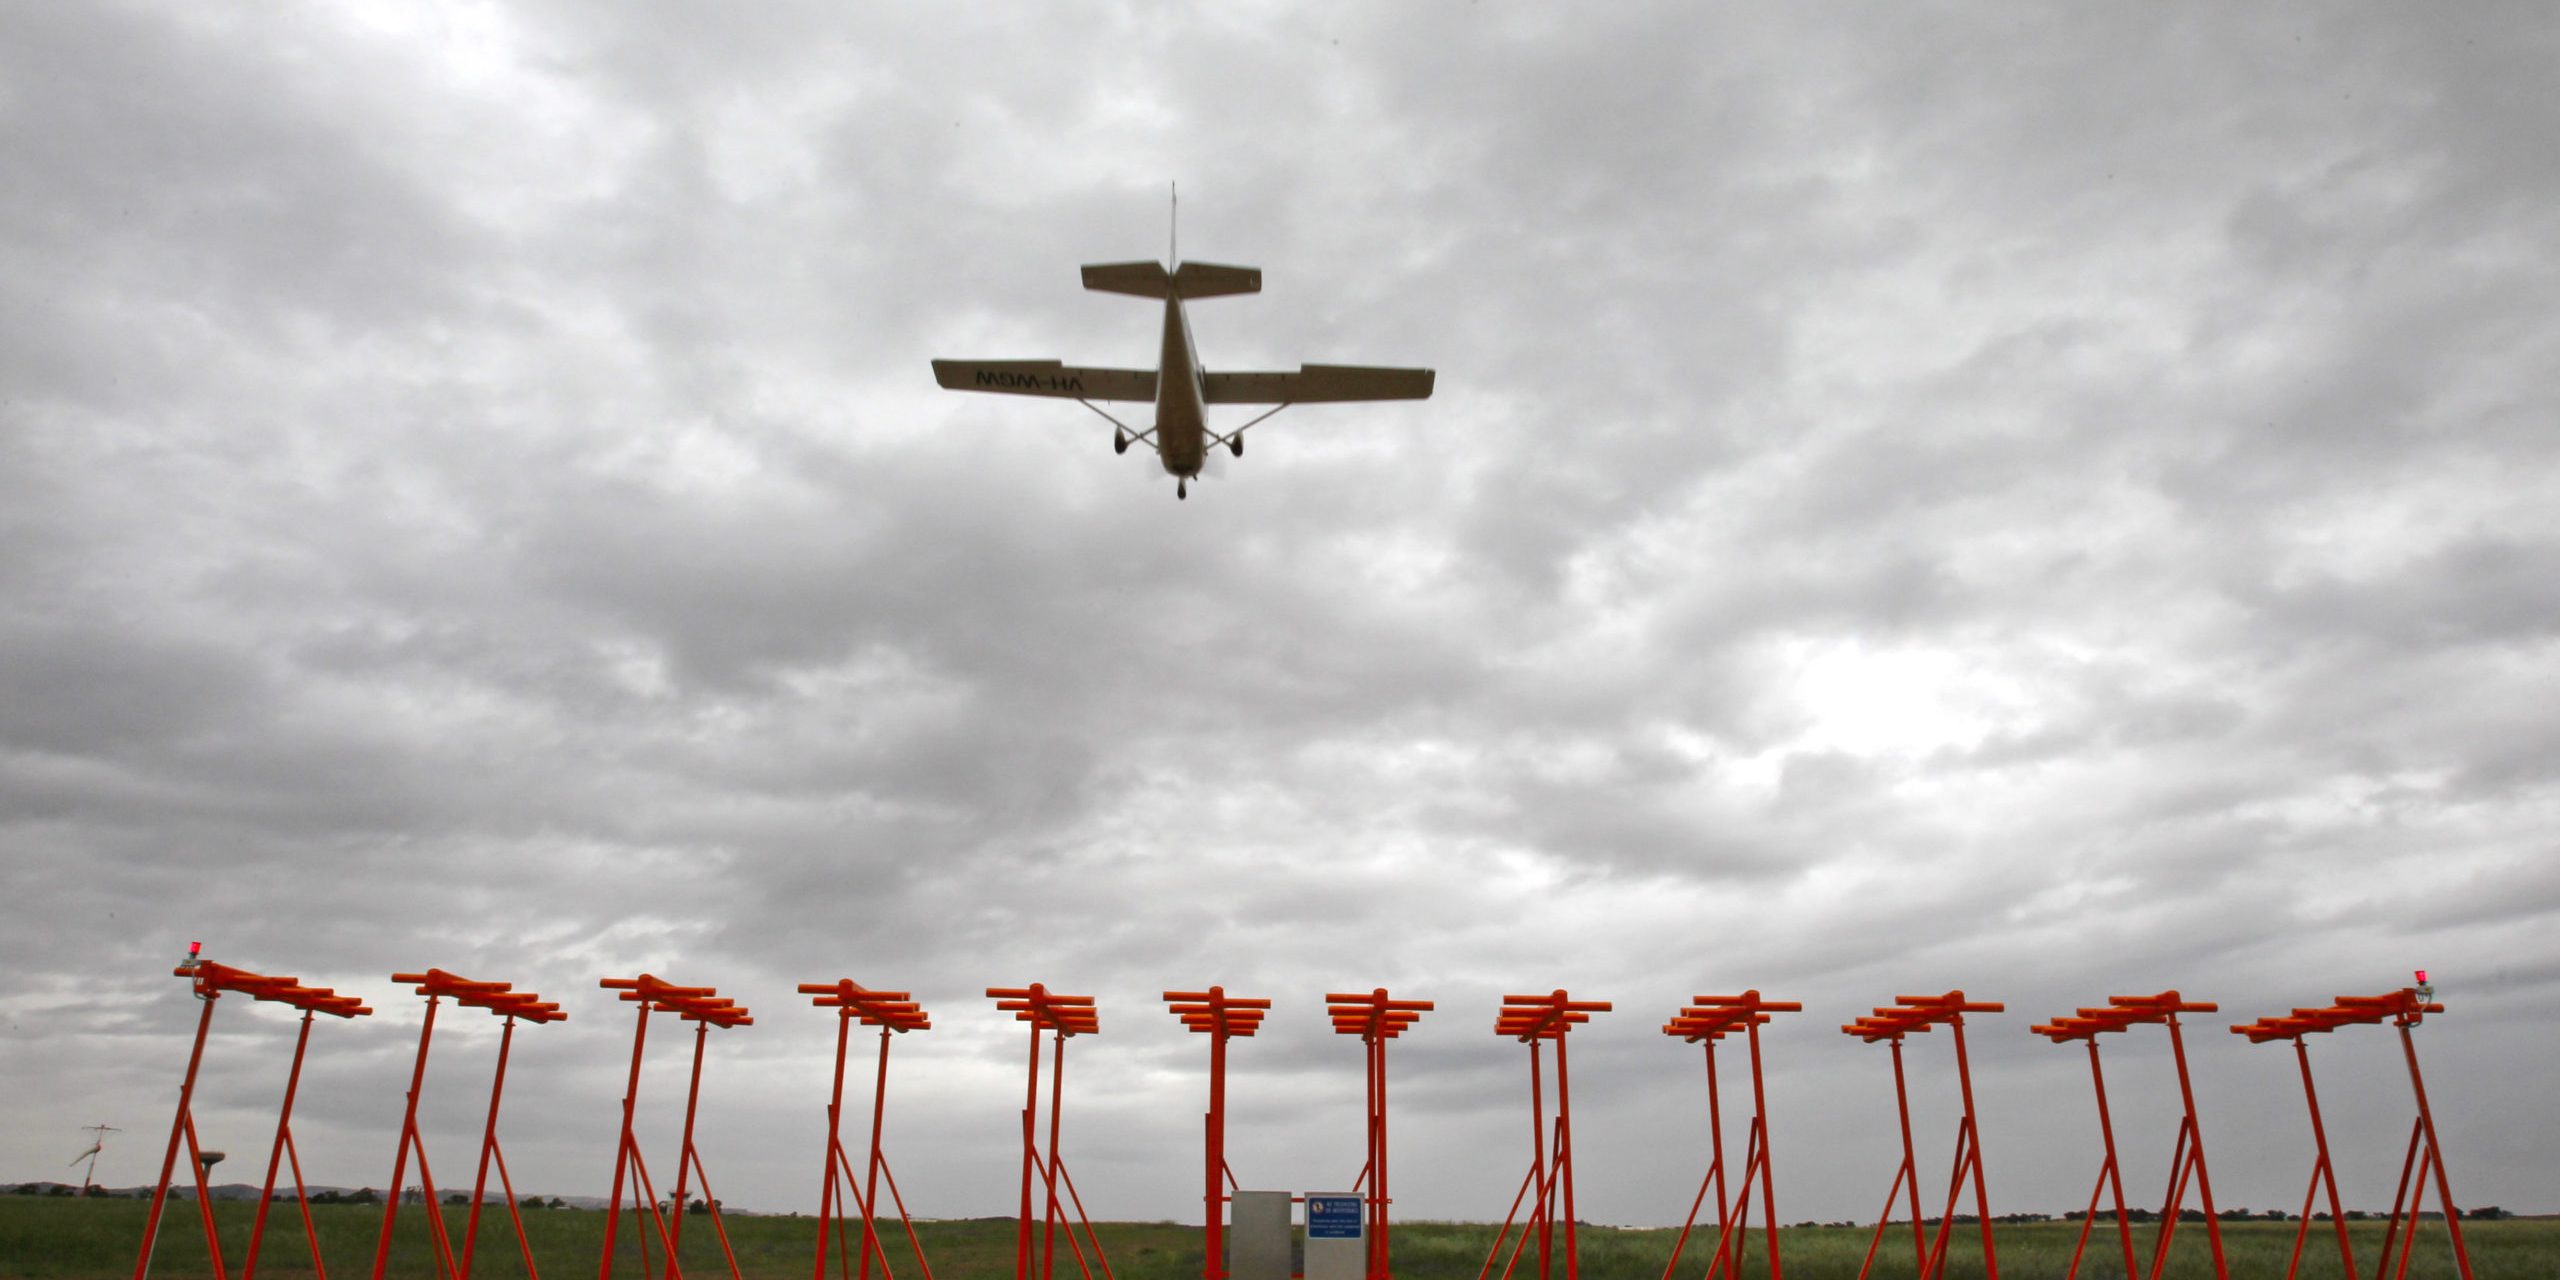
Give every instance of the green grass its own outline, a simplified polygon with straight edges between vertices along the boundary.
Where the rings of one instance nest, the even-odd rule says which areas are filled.
[[[0,1195],[0,1280],[131,1276],[148,1203],[140,1201]],[[1199,1228],[1165,1223],[1109,1223],[1098,1228],[1116,1280],[1189,1280],[1201,1271]],[[2514,1220],[2464,1224],[2477,1280],[2560,1277],[2560,1220]],[[1014,1264],[1015,1224],[1008,1219],[920,1224],[919,1233],[937,1280],[1010,1280]],[[1488,1225],[1407,1222],[1394,1228],[1398,1280],[1474,1280],[1494,1237]],[[749,1277],[803,1278],[812,1266],[817,1224],[812,1218],[737,1217],[726,1220],[742,1271]],[[556,1280],[591,1275],[599,1260],[606,1215],[600,1212],[562,1209],[524,1214],[536,1264]],[[1579,1232],[1582,1274],[1592,1280],[1660,1280],[1674,1232],[1585,1228]],[[1779,1245],[1788,1275],[1799,1280],[1853,1280],[1868,1245],[1868,1228],[1783,1228]],[[313,1210],[326,1266],[340,1280],[368,1277],[382,1214],[378,1207],[322,1204]],[[2001,1226],[1997,1239],[2004,1276],[2036,1280],[2063,1275],[2078,1228],[2069,1222]],[[154,1280],[193,1280],[213,1274],[195,1204],[172,1201],[164,1217]],[[2293,1223],[2224,1223],[2232,1276],[2281,1277],[2295,1231]],[[310,1255],[293,1205],[274,1206],[258,1274],[278,1278],[311,1276]],[[437,1274],[421,1206],[400,1210],[390,1276],[429,1280]],[[502,1211],[484,1217],[474,1276],[480,1280],[508,1280],[525,1272]],[[685,1224],[684,1269],[700,1278],[727,1274],[707,1217]],[[214,1207],[231,1275],[236,1278],[256,1206],[222,1201]],[[2180,1228],[2168,1275],[2188,1280],[2212,1275],[2202,1223]],[[2428,1223],[2408,1275],[2432,1280],[2456,1275],[2441,1223]],[[1959,1227],[1949,1246],[1949,1277],[1983,1277],[1978,1228]],[[2316,1223],[2301,1275],[2336,1280],[2340,1273],[2328,1225]],[[1888,1235],[1873,1274],[1879,1280],[1913,1276],[1907,1227]],[[641,1256],[626,1214],[617,1248],[617,1274],[639,1277]],[[2379,1250],[2380,1223],[2352,1223],[2359,1264],[2369,1270]],[[1714,1241],[1693,1236],[1680,1263],[1681,1280],[1699,1280]],[[890,1227],[891,1268],[903,1280],[921,1280],[905,1237]],[[2112,1239],[2094,1236],[2082,1276],[2109,1277],[2105,1262]],[[1061,1234],[1056,1274],[1063,1280],[1079,1277]],[[1745,1276],[1768,1275],[1755,1231]],[[1523,1254],[1515,1280],[1536,1275],[1534,1240]],[[464,1213],[447,1208],[448,1229],[459,1237]]]

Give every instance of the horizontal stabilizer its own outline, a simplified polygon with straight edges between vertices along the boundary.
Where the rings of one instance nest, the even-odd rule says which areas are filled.
[[[1155,398],[1157,375],[1151,371],[1066,366],[1055,360],[972,361],[936,359],[932,362],[939,385],[947,389],[1091,400],[1147,402]]]
[[[1085,288],[1155,299],[1173,296],[1190,299],[1260,292],[1261,276],[1259,269],[1197,262],[1185,263],[1169,274],[1159,262],[1134,262],[1085,265],[1081,270]]]
[[[1205,403],[1302,403],[1426,399],[1433,393],[1435,371],[1426,369],[1307,364],[1296,372],[1253,372],[1207,373],[1204,377]]]

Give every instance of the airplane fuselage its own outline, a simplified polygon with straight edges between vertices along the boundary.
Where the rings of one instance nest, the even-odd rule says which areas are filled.
[[[1164,470],[1184,480],[1198,475],[1203,467],[1206,445],[1203,377],[1180,296],[1166,298],[1156,398],[1155,444]]]

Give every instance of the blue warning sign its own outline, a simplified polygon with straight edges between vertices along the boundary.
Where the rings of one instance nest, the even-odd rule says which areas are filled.
[[[1307,1235],[1309,1239],[1361,1239],[1363,1232],[1364,1219],[1360,1197],[1309,1195],[1306,1199]]]

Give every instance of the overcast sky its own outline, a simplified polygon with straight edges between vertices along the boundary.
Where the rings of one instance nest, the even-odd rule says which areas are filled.
[[[296,1133],[315,1182],[384,1185],[421,1006],[386,975],[430,965],[541,991],[572,1017],[519,1035],[503,1129],[520,1189],[603,1193],[631,1027],[596,980],[645,970],[737,996],[759,1019],[712,1044],[701,1145],[728,1203],[813,1210],[833,1019],[788,993],[836,977],[917,993],[937,1023],[896,1050],[889,1149],[909,1206],[935,1217],[1011,1211],[1022,1040],[981,990],[1036,981],[1100,999],[1102,1034],[1071,1046],[1066,1152],[1096,1216],[1195,1220],[1207,1049],[1157,997],[1210,982],[1276,1002],[1265,1033],[1233,1051],[1231,1161],[1246,1187],[1344,1188],[1360,1167],[1361,1052],[1323,1022],[1324,992],[1378,986],[1440,1004],[1393,1052],[1399,1214],[1498,1219],[1528,1161],[1527,1052],[1491,1033],[1500,994],[1558,988],[1617,1003],[1574,1040],[1579,1207],[1596,1222],[1677,1222],[1705,1160],[1697,1052],[1658,1033],[1687,996],[1754,987],[1808,1004],[1766,1037],[1782,1218],[1872,1215],[1895,1160],[1888,1062],[1836,1026],[1898,993],[1962,989],[2010,1005],[1971,1036],[1994,1211],[2077,1209],[2098,1151],[2084,1058],[2026,1027],[2111,994],[2178,988],[2225,1011],[2194,1018],[2189,1048],[2221,1205],[2296,1206],[2311,1150],[2289,1051],[2242,1043],[2225,1024],[2435,973],[2450,1011],[2418,1033],[2457,1200],[2550,1211],[2560,1126],[2547,1068],[2560,1009],[2560,161],[2559,30],[2541,6],[1798,7],[1661,5],[60,5],[0,2],[0,1180],[59,1177],[92,1122],[120,1126],[98,1175],[123,1186],[154,1176],[196,1008],[167,969],[196,938],[219,960],[368,996],[377,1016],[318,1028]],[[1345,362],[1435,367],[1431,401],[1291,409],[1177,503],[1170,478],[1073,403],[940,392],[932,356],[1151,365],[1157,309],[1078,288],[1078,264],[1162,255],[1175,179],[1187,256],[1263,268],[1266,292],[1192,308],[1211,369]],[[2357,1028],[2314,1048],[2350,1201],[2387,1203],[2410,1106],[2393,1034]],[[260,1174],[293,1029],[284,1010],[225,1000],[205,1063],[199,1125],[244,1181]],[[486,1016],[443,1018],[426,1107],[442,1182],[466,1178],[496,1036]],[[2136,1188],[2162,1186],[2175,1115],[2165,1035],[2115,1039],[2109,1081]],[[1953,1063],[1937,1035],[1910,1050],[1926,1177],[1953,1144]],[[685,1054],[662,1028],[641,1101],[656,1169],[671,1176]]]

